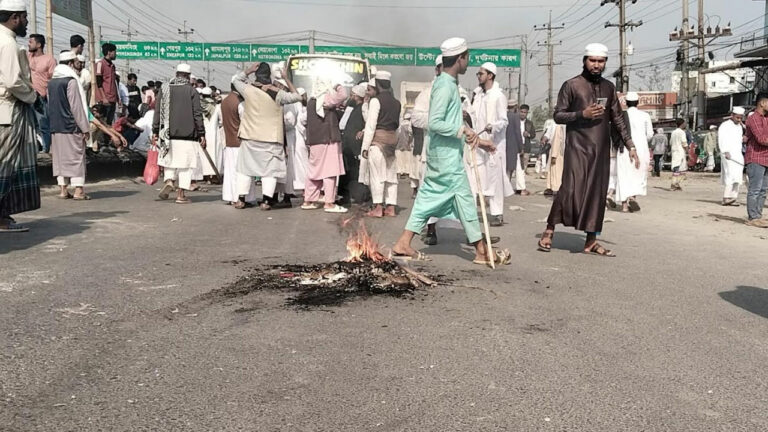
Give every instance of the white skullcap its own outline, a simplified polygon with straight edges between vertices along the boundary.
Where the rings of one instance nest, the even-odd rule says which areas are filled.
[[[585,49],[585,56],[590,57],[599,57],[608,58],[608,49],[605,45],[598,43],[592,43],[587,45]]]
[[[0,11],[15,12],[26,12],[26,1],[22,0],[0,0]]]
[[[441,66],[443,61],[443,57],[442,55],[438,55],[436,59],[436,67],[439,66]]]
[[[375,78],[372,78],[367,84],[367,86],[376,88],[376,82]]]
[[[392,79],[391,78],[392,74],[390,72],[381,70],[376,72],[375,77],[376,80],[384,80],[388,81]]]
[[[742,107],[733,107],[732,109],[732,113],[738,115],[744,115],[745,113],[745,109]]]
[[[287,82],[283,79],[277,79],[276,82],[286,87],[288,87],[288,86]]]
[[[117,71],[115,72],[117,77],[121,77],[121,75],[119,71]]]
[[[638,93],[634,92],[628,92],[626,95],[625,100],[629,102],[635,102],[639,101],[639,97]]]
[[[709,129],[712,130],[716,130],[717,128],[717,126],[715,125],[711,125]]]
[[[195,87],[195,91],[199,94],[202,94],[203,93],[203,89],[198,87]]]
[[[85,57],[81,54],[78,54],[76,57],[78,61],[84,62],[86,61]]]
[[[188,64],[179,64],[176,69],[176,72],[181,73],[191,74],[191,66]]]
[[[74,52],[70,51],[66,51],[59,54],[59,62],[65,62],[75,60],[77,59],[77,55]]]
[[[494,63],[488,62],[487,62],[483,64],[482,63],[481,68],[495,75],[497,75],[497,67]]]
[[[304,88],[298,88],[296,89],[298,94],[304,96],[302,95],[306,95],[307,92],[306,91]]]
[[[451,57],[459,55],[463,53],[468,50],[468,46],[466,40],[462,38],[455,37],[445,40],[440,47],[443,57]]]
[[[352,93],[362,98],[365,97],[367,89],[367,84],[359,84],[353,87],[352,88]]]
[[[211,96],[213,93],[210,87],[204,87],[200,92],[202,95],[207,96]]]

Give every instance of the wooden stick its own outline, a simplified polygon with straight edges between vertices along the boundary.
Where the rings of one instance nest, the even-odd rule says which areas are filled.
[[[427,285],[436,286],[439,284],[437,282],[425,276],[420,273],[415,271],[408,267],[404,264],[396,260],[395,262],[401,269],[414,278]]]
[[[223,181],[223,179],[220,174],[215,163],[213,161],[210,155],[207,150],[207,148],[201,148],[208,161],[211,165],[219,182]]]
[[[475,174],[477,192],[480,198],[481,210],[485,232],[487,253],[492,269],[495,269],[495,261],[490,241],[491,238],[487,214],[479,171],[477,166],[475,150],[471,145],[470,147],[472,167]]]

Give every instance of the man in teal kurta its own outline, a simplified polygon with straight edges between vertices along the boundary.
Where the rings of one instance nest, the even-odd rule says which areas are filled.
[[[479,139],[472,129],[464,125],[461,101],[458,86],[458,75],[466,73],[469,60],[466,41],[459,38],[452,38],[443,43],[441,47],[443,54],[443,72],[433,83],[430,101],[428,130],[429,134],[429,146],[427,154],[427,171],[404,232],[393,248],[393,253],[397,256],[407,256],[418,259],[425,259],[424,255],[409,246],[415,234],[421,232],[430,217],[460,219],[469,240],[476,248],[476,261],[486,261],[486,251],[474,197],[470,188],[463,162],[463,137],[472,145],[477,145]]]

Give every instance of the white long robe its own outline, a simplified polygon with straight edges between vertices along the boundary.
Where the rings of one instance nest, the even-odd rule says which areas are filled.
[[[221,114],[220,105],[217,105],[213,113],[210,118],[204,118],[205,133],[206,139],[206,150],[199,146],[201,164],[202,170],[202,174],[206,176],[214,176],[216,172],[203,152],[206,151],[216,166],[216,169],[221,173],[222,167],[224,143],[220,138],[219,128],[221,127]]]
[[[295,139],[294,152],[292,153],[293,163],[293,186],[294,190],[304,190],[306,183],[309,167],[309,150],[306,144],[306,135],[307,113],[306,108],[300,102],[295,130]]]
[[[647,192],[647,177],[650,160],[650,153],[648,144],[654,133],[650,115],[632,106],[627,111],[629,122],[631,137],[636,149],[640,163],[640,167],[636,168],[631,160],[627,150],[618,153],[616,159],[616,181],[615,200],[622,203],[632,196],[645,196]]]
[[[496,147],[496,151],[493,155],[479,148],[475,149],[476,160],[483,189],[483,195],[489,197],[504,197],[514,195],[514,190],[507,175],[506,158],[506,130],[508,125],[507,108],[507,100],[500,88],[498,83],[494,83],[493,87],[485,93],[477,88],[471,111],[474,129],[479,134],[480,138],[492,141]],[[465,156],[465,165],[473,193],[477,194],[478,189],[468,150]],[[487,125],[492,125],[492,132],[488,133],[484,131]]]
[[[679,128],[673,131],[671,135],[670,144],[672,160],[671,168],[679,167],[681,172],[686,171],[687,169],[687,154],[686,150],[687,142],[686,132]]]
[[[297,133],[296,129],[299,118],[301,103],[292,104],[284,106],[284,126],[286,142],[286,160],[288,177],[285,184],[285,193],[290,194],[294,194],[296,189],[294,186],[296,177],[295,166],[296,162],[295,157],[296,149]]]
[[[718,130],[718,144],[721,155],[721,180],[723,185],[727,187],[743,183],[744,159],[742,151],[743,128],[729,119],[722,123]],[[731,159],[727,160],[724,155],[727,151],[730,155]]]

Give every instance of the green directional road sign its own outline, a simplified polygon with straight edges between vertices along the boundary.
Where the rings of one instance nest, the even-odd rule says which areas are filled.
[[[437,57],[441,54],[441,50],[438,48],[417,48],[416,51],[415,66],[430,66],[434,67]]]
[[[368,60],[371,65],[392,65],[411,66],[415,64],[416,53],[414,48],[384,47],[357,47],[335,46],[316,46],[316,53],[334,54],[358,57]]]
[[[251,50],[251,61],[258,62],[277,62],[285,60],[290,56],[295,54],[308,53],[308,46],[290,45],[275,45],[253,44],[250,46]]]
[[[243,62],[250,62],[251,58],[250,51],[251,46],[248,44],[231,44],[209,43],[203,44],[204,58],[207,61],[220,61]]]
[[[164,60],[193,61],[202,61],[204,58],[203,43],[171,42],[159,42],[159,59]]]
[[[493,63],[498,67],[509,67],[516,68],[520,66],[521,51],[516,49],[470,49],[470,66],[478,67],[487,62]]]
[[[117,46],[117,52],[118,58],[125,59],[142,59],[151,60],[159,58],[158,42],[145,42],[123,41],[109,41]]]

